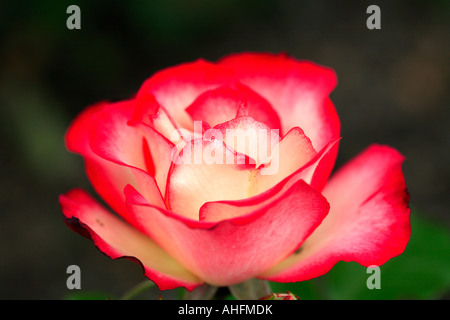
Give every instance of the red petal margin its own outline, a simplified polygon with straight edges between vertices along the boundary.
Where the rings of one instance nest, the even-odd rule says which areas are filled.
[[[410,210],[408,206],[409,198],[401,168],[404,157],[395,150],[387,146],[373,145],[352,160],[338,171],[328,183],[323,192],[331,206],[329,215],[324,219],[322,223],[304,243],[298,253],[294,254],[264,274],[263,277],[272,281],[285,282],[303,281],[326,274],[338,261],[355,261],[364,266],[380,265],[403,252],[409,240],[411,231],[409,218]]]
[[[136,106],[132,118],[128,123],[129,125],[134,126],[145,125],[152,128],[169,140],[175,142],[182,139],[181,134],[182,133],[176,125],[174,120],[169,115],[165,109],[160,105],[152,95],[142,95],[136,98]]]
[[[101,158],[112,162],[120,166],[118,170],[132,172],[130,179],[121,184],[115,182],[114,187],[122,191],[126,184],[139,185],[141,190],[146,186],[154,185],[148,193],[147,200],[154,199],[152,203],[162,205],[161,194],[165,194],[165,189],[168,171],[171,165],[171,155],[175,145],[169,141],[153,128],[146,124],[142,123],[128,124],[128,120],[131,118],[134,111],[135,104],[133,100],[132,102],[112,105],[95,114],[89,136],[89,140],[92,151]],[[94,181],[97,183],[102,184],[102,181]],[[151,180],[156,180],[157,186]]]
[[[105,108],[109,107],[109,102],[102,102],[91,106],[82,111],[73,121],[67,130],[65,138],[66,146],[68,150],[79,154],[84,158],[87,175],[97,193],[119,214],[126,217],[128,211],[125,204],[125,200],[123,194],[123,187],[133,181],[134,178],[131,172],[122,166],[107,160],[101,158],[92,151],[89,141],[89,131],[92,126],[95,115]]]
[[[183,265],[208,283],[220,286],[225,286],[239,283],[259,275],[273,266],[297,249],[305,238],[309,235],[328,213],[329,205],[320,193],[316,192],[303,181],[299,181],[283,194],[254,211],[246,215],[218,222],[203,222],[185,218],[163,209],[150,205],[132,186],[128,186],[125,190],[130,211],[135,215],[134,220],[140,222],[140,229],[153,239],[172,256]],[[246,205],[244,200],[240,205]]]
[[[161,290],[171,289],[182,286],[190,290],[201,284],[202,281],[182,267],[153,241],[147,236],[115,217],[101,206],[83,190],[75,189],[60,197],[60,203],[63,212],[66,218],[66,223],[75,231],[91,239],[98,248],[100,250],[113,259],[126,258],[139,263],[144,269],[145,276],[156,283]]]
[[[132,126],[128,125],[128,121],[133,117],[133,113],[136,106],[136,101],[132,100],[109,104],[93,116],[90,128],[88,128],[89,134],[89,143],[93,152],[102,158],[122,165],[127,164],[145,171],[147,166],[147,162],[144,156],[143,147],[143,136],[141,132]]]
[[[201,94],[197,98],[186,110],[194,121],[206,121],[212,127],[231,120],[237,117],[242,110],[245,115],[249,116],[273,129],[281,129],[280,121],[278,116],[268,101],[252,90],[248,87],[239,83],[232,86],[222,86],[213,90],[209,90]]]
[[[145,81],[138,93],[137,97],[152,94],[161,105],[166,109],[169,114],[175,121],[178,127],[193,130],[193,122],[189,115],[185,110],[201,93],[224,85],[228,85],[234,82],[233,73],[229,70],[207,61],[200,59],[196,61],[182,64],[159,71],[151,77]]]
[[[123,192],[125,185],[131,184],[139,188],[152,203],[164,206],[160,191],[149,171],[148,165],[152,165],[151,173],[155,174],[159,187],[164,189],[167,177],[167,172],[170,166],[170,155],[173,145],[162,137],[158,139],[149,135],[150,128],[146,131],[139,128],[129,126],[127,122],[132,116],[135,105],[134,99],[115,103],[103,103],[87,108],[73,121],[66,135],[67,148],[82,155],[85,161],[87,175],[96,191],[115,211],[128,220],[128,211],[126,207]],[[157,158],[145,153],[146,141],[150,136],[152,139],[151,152],[158,151]],[[159,161],[161,157],[159,153],[162,148],[162,144],[166,150],[168,155],[164,161]]]
[[[219,65],[230,68],[234,71],[239,81],[246,85],[266,99],[270,103],[281,119],[282,130],[283,134],[293,127],[299,126],[311,140],[315,150],[320,150],[330,141],[339,137],[340,123],[333,104],[328,96],[337,84],[336,76],[333,70],[305,61],[298,61],[285,54],[264,54],[251,52],[230,55],[220,60]]]

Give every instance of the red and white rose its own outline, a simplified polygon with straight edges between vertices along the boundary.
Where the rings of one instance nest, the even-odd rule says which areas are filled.
[[[285,282],[303,281],[325,274],[340,260],[357,262],[365,266],[380,265],[403,252],[410,236],[408,195],[401,167],[404,157],[397,151],[387,146],[372,145],[330,176],[337,156],[340,134],[340,122],[329,95],[336,85],[336,76],[332,70],[306,61],[298,61],[284,54],[241,53],[228,56],[215,63],[200,60],[175,66],[158,72],[148,79],[133,98],[119,102],[104,102],[88,107],[74,120],[65,137],[68,149],[83,156],[88,177],[96,191],[119,216],[113,214],[84,191],[77,188],[61,196],[60,203],[68,225],[76,231],[92,239],[98,248],[112,258],[126,257],[137,261],[143,266],[146,276],[157,284],[160,289],[169,289],[181,286],[190,290],[204,283],[220,286],[232,285],[254,278]]]

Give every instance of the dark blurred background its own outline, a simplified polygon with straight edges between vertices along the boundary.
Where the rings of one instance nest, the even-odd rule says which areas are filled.
[[[63,222],[57,196],[77,186],[93,192],[85,176],[81,158],[66,151],[63,136],[72,119],[85,107],[100,100],[124,99],[134,94],[143,82],[157,70],[201,57],[213,61],[232,52],[252,51],[286,52],[298,59],[307,59],[332,68],[337,72],[339,83],[332,96],[342,123],[342,139],[337,167],[374,142],[394,146],[407,157],[404,168],[414,213],[440,226],[447,234],[450,229],[449,197],[450,185],[450,135],[449,124],[450,90],[450,0],[362,1],[198,0],[132,1],[0,1],[0,181],[0,299],[63,299],[72,293],[66,287],[66,268],[73,263],[81,267],[83,289],[87,292],[106,292],[116,297],[143,279],[141,268],[128,260],[113,261],[98,251],[91,242],[70,231]],[[368,30],[366,9],[371,3],[381,7],[381,30]],[[66,9],[73,3],[81,8],[81,30],[68,30]],[[433,297],[448,297],[448,287]],[[449,285],[450,277],[447,273],[444,279]],[[408,297],[408,293],[399,293],[398,297]]]

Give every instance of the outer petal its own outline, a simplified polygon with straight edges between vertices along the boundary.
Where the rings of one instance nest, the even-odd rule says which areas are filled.
[[[66,133],[65,140],[66,146],[70,151],[86,156],[90,157],[94,156],[91,149],[89,145],[89,137],[88,133],[90,128],[92,125],[92,121],[93,116],[104,108],[108,103],[103,101],[96,104],[92,105],[85,109],[73,120]]]
[[[89,133],[89,141],[92,151],[99,157],[117,165],[115,170],[124,174],[128,173],[127,179],[112,180],[112,176],[93,175],[92,183],[98,186],[102,193],[104,189],[113,188],[123,201],[123,189],[127,184],[131,184],[139,188],[150,202],[159,206],[165,206],[158,185],[164,193],[168,170],[171,164],[170,155],[173,145],[153,129],[145,125],[139,126],[129,126],[128,122],[134,111],[136,101],[132,100],[109,105],[94,115]],[[110,181],[110,185],[105,185],[105,181]],[[161,155],[165,156],[162,160]]]
[[[100,156],[104,159],[120,164],[127,164],[145,171],[147,170],[147,162],[144,156],[143,147],[144,140],[142,133],[133,127],[128,125],[128,121],[132,118],[134,109],[136,105],[134,100],[129,100],[110,104],[105,107],[94,115],[89,129],[89,143],[91,148],[94,153]]]
[[[101,158],[92,151],[89,141],[89,131],[93,124],[94,116],[109,105],[107,102],[102,102],[87,108],[77,116],[68,129],[65,139],[67,148],[71,151],[82,155],[85,161],[86,171],[89,178],[93,186],[99,195],[117,212],[126,218],[128,211],[125,204],[123,193],[123,187],[127,184],[135,182],[134,177],[130,171],[122,166],[107,160]]]
[[[185,110],[200,94],[208,90],[216,88],[219,86],[228,85],[234,81],[233,73],[226,69],[201,59],[194,62],[182,64],[160,71],[155,74],[145,82],[138,93],[138,98],[143,95],[152,94],[156,99],[168,112],[175,121],[179,127],[192,130],[193,126],[192,120]]]
[[[133,127],[127,124],[134,112],[135,100],[129,100],[116,103],[102,103],[89,108],[82,112],[72,124],[67,133],[66,140],[69,150],[79,153],[84,157],[88,176],[92,184],[100,196],[117,212],[129,221],[128,214],[123,193],[123,189],[127,184],[131,184],[138,188],[146,197],[152,203],[159,206],[165,206],[161,195],[160,188],[164,193],[167,177],[167,173],[171,164],[170,155],[174,145],[151,128],[145,125]],[[152,141],[151,146],[146,141]]]
[[[200,222],[184,218],[151,205],[130,186],[125,189],[131,212],[135,215],[135,220],[141,222],[141,229],[157,242],[168,252],[186,267],[208,283],[220,286],[232,285],[254,277],[262,273],[294,251],[308,234],[317,226],[327,213],[329,208],[328,204],[321,194],[315,191],[301,180],[283,194],[259,209],[243,216],[215,223]]]
[[[232,68],[241,82],[245,84],[268,100],[280,117],[283,134],[293,127],[297,126],[303,129],[306,135],[310,138],[315,149],[320,150],[331,140],[339,137],[340,125],[339,120],[333,105],[328,96],[336,84],[336,77],[334,72],[330,69],[307,62],[298,61],[283,54],[269,54],[246,53],[231,55],[220,61],[220,65]]]
[[[76,188],[65,195],[60,196],[60,203],[68,225],[76,231],[92,239],[97,247],[108,256],[115,259],[124,257],[138,262],[143,266],[146,276],[157,284],[161,290],[171,289],[181,286],[185,287],[191,290],[203,282],[181,266],[154,242],[147,236],[123,222],[109,213],[85,192]]]
[[[330,213],[303,245],[300,252],[291,256],[267,272],[262,276],[268,279],[282,282],[307,280],[325,274],[340,260],[349,261],[355,261],[365,266],[374,265],[381,265],[391,258],[403,252],[410,237],[410,230],[408,202],[409,198],[401,168],[403,157],[396,151],[388,147],[374,145],[358,156],[337,172],[324,189],[323,193],[327,198],[331,206]]]

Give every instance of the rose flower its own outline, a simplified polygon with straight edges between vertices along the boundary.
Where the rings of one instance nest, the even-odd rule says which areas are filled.
[[[340,122],[329,95],[336,85],[336,77],[333,70],[305,61],[298,61],[284,54],[242,53],[228,56],[215,63],[199,60],[158,71],[145,82],[134,97],[120,102],[102,102],[86,108],[72,123],[66,135],[66,147],[84,158],[88,179],[110,210],[82,190],[75,189],[59,197],[66,223],[74,230],[91,239],[100,250],[113,259],[125,257],[141,264],[147,277],[162,290],[181,287],[191,290],[204,283],[216,286],[230,286],[255,278],[281,282],[303,281],[326,274],[338,261],[355,261],[365,266],[382,264],[403,252],[410,236],[408,194],[401,168],[404,157],[392,147],[377,145],[370,146],[332,174],[340,140]]]

